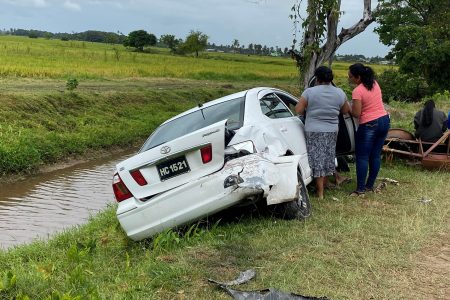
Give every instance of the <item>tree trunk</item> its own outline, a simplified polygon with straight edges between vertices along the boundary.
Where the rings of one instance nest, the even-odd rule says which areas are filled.
[[[341,0],[336,0],[333,6],[326,11],[326,24],[325,31],[326,37],[325,42],[321,47],[317,41],[320,41],[322,37],[320,32],[321,28],[318,19],[319,14],[316,10],[318,0],[308,0],[307,13],[308,11],[307,23],[299,55],[295,55],[300,74],[300,89],[308,88],[308,83],[313,75],[316,68],[328,61],[328,64],[331,65],[336,50],[344,43],[365,30],[374,20],[372,13],[370,0],[362,0],[364,3],[363,17],[351,27],[346,29],[342,28],[338,36],[337,33],[337,28],[340,12]]]

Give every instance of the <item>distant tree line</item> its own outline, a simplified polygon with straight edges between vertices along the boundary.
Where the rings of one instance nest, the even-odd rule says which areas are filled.
[[[237,39],[234,39],[230,45],[217,45],[214,43],[208,43],[207,48],[210,51],[224,52],[245,54],[250,55],[277,56],[290,56],[288,47],[282,48],[277,46],[273,47],[269,47],[265,45],[255,43],[251,43],[247,45],[241,45]]]
[[[48,31],[20,29],[11,28],[0,30],[0,34],[6,35],[25,36],[32,38],[40,38],[83,41],[116,44],[124,44],[124,46],[133,48],[137,51],[144,51],[144,47],[152,46],[169,48],[173,54],[195,53],[197,56],[200,51],[238,53],[242,54],[255,55],[289,56],[289,48],[269,47],[265,45],[250,43],[247,47],[244,45],[240,45],[237,39],[233,40],[230,45],[218,45],[208,42],[208,36],[201,32],[197,31],[191,31],[185,40],[178,38],[174,35],[170,34],[164,34],[158,39],[155,35],[144,30],[138,30],[130,32],[128,36],[118,32],[116,33],[91,30],[78,33],[53,33]]]
[[[348,54],[342,55],[343,54],[338,54],[336,55],[335,55],[333,60],[339,61],[352,62],[372,63],[375,64],[393,64],[394,62],[390,60],[388,60],[384,57],[377,56],[373,57],[367,57],[363,55]]]
[[[4,29],[0,30],[0,34],[12,35],[19,36],[27,36],[31,38],[44,38],[51,39],[72,40],[93,42],[115,44],[123,44],[127,36],[119,32],[116,33],[91,30],[86,31],[78,33],[54,33],[46,31],[37,30],[17,29],[12,28],[8,30]]]

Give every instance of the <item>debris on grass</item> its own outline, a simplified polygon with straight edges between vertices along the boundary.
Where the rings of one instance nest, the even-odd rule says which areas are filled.
[[[385,190],[387,185],[386,182],[381,182],[381,183],[377,185],[377,186],[373,191],[376,193],[381,193],[384,188]]]
[[[428,204],[433,201],[430,199],[428,199],[422,196],[421,199],[420,199],[417,201],[423,204]]]
[[[399,181],[389,178],[379,178],[382,182],[389,183],[393,184],[394,185],[398,185],[396,186],[400,185],[399,182]]]
[[[248,291],[250,292],[234,290],[228,287],[221,287],[224,289],[236,300],[256,300],[254,299],[263,300],[272,300],[276,299],[291,300],[326,300],[329,298],[323,297],[319,297],[303,296],[298,294],[282,292],[272,288],[262,290],[258,291]]]
[[[256,273],[254,269],[250,269],[240,273],[237,279],[227,282],[222,282],[211,279],[208,279],[208,281],[217,285],[224,290],[231,296],[236,300],[255,300],[253,299],[266,300],[280,299],[291,300],[326,300],[329,298],[323,297],[317,297],[303,296],[298,294],[282,292],[272,288],[262,290],[254,291],[241,291],[230,288],[230,286],[242,284],[247,282],[255,277]]]
[[[245,271],[240,273],[237,279],[227,282],[222,282],[211,279],[208,279],[208,281],[216,284],[220,286],[226,286],[237,285],[245,283],[252,279],[256,276],[256,274],[255,270],[251,269]]]

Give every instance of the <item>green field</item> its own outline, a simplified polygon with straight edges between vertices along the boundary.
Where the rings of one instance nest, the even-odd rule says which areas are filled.
[[[65,79],[71,77],[82,79],[95,79],[106,80],[113,79],[155,77],[206,80],[241,81],[283,81],[295,84],[298,76],[294,61],[289,58],[280,58],[220,53],[203,53],[199,59],[192,56],[171,56],[167,49],[153,48],[149,50],[151,54],[127,51],[122,45],[113,45],[85,42],[36,39],[30,39],[25,37],[5,36],[0,36],[0,77],[42,78]],[[332,66],[339,81],[347,77],[348,63],[336,63]],[[376,71],[387,68],[384,66],[375,66]]]
[[[153,54],[126,51],[122,45],[110,45],[86,42],[34,39],[2,36],[0,40],[0,77],[47,78],[62,79],[73,77],[80,79],[108,79],[154,77],[164,77],[209,80],[228,80],[232,81],[253,80],[295,80],[297,72],[291,60],[266,57],[250,57],[239,55],[204,54],[201,60],[191,56],[187,57],[170,55],[165,49],[152,48]]]
[[[271,287],[304,295],[325,296],[334,299],[445,299],[449,294],[450,278],[433,265],[426,265],[428,257],[436,257],[447,248],[450,229],[450,173],[424,170],[397,160],[392,163],[384,162],[380,176],[399,180],[400,186],[389,185],[381,194],[369,194],[364,198],[353,199],[347,196],[354,187],[354,168],[347,176],[353,177],[353,182],[337,190],[326,191],[326,198],[321,201],[312,196],[313,216],[306,221],[285,221],[240,210],[234,218],[211,219],[208,225],[203,222],[191,225],[184,233],[169,231],[141,242],[132,242],[124,235],[115,216],[115,204],[109,207],[85,225],[68,230],[47,241],[0,251],[0,299],[231,299],[225,293],[207,283],[207,278],[225,281],[236,277],[241,270],[255,268],[258,276],[252,281],[235,289],[253,290]],[[129,52],[121,46],[78,42],[0,36],[0,176],[35,172],[43,165],[60,161],[93,150],[126,147],[141,141],[161,122],[179,112],[203,102],[240,90],[256,86],[275,86],[299,95],[297,71],[291,59],[222,54],[203,54],[200,58],[175,56],[162,49],[152,48],[149,53]],[[422,104],[390,102],[390,109],[393,127],[412,129],[412,117]],[[333,67],[338,85],[348,92],[346,63],[335,63]],[[449,93],[433,96],[441,110],[450,110]],[[67,78],[76,78],[80,84],[73,92],[66,91]],[[423,198],[433,200],[426,204],[419,201]],[[378,72],[386,67],[373,66]]]

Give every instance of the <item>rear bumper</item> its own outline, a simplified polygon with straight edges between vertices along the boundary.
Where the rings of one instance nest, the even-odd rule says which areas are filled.
[[[185,224],[222,210],[239,203],[252,200],[253,196],[262,194],[270,197],[270,189],[279,182],[284,185],[285,181],[280,175],[280,166],[258,155],[249,155],[232,160],[225,164],[223,169],[208,176],[203,177],[158,195],[145,202],[132,198],[120,202],[117,211],[117,216],[122,227],[128,236],[134,240],[140,240],[152,236],[169,228]],[[290,161],[296,173],[298,161],[291,157]],[[286,161],[282,161],[282,165],[286,166]],[[227,187],[224,187],[224,182],[227,182]]]

